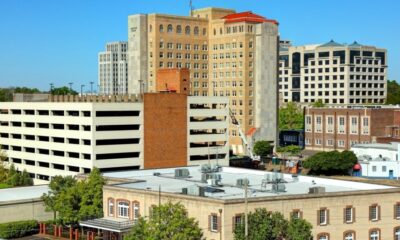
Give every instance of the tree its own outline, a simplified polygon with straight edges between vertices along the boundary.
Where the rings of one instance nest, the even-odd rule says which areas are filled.
[[[287,240],[312,240],[313,238],[311,230],[312,230],[312,226],[310,223],[303,219],[292,218],[289,223],[286,234],[287,234]]]
[[[53,89],[51,93],[51,94],[56,95],[75,95],[79,94],[75,91],[66,86],[62,86],[64,87],[57,88],[53,88]]]
[[[292,102],[288,102],[286,106],[279,109],[279,129],[281,130],[302,129],[304,128],[304,116],[302,111],[296,103]]]
[[[138,223],[134,225],[131,231],[124,239],[129,240],[151,240],[155,239],[172,240],[185,240],[189,239],[196,240],[201,239],[203,234],[197,221],[193,218],[188,218],[186,210],[182,204],[169,202],[154,208],[152,216],[148,219],[140,217]]]
[[[400,85],[394,80],[388,80],[387,83],[387,97],[386,104],[400,104]]]
[[[257,141],[254,146],[253,149],[254,154],[259,156],[264,157],[271,153],[271,152],[273,148],[270,143],[270,142],[263,140],[259,140],[261,141]]]
[[[102,216],[103,212],[103,186],[106,182],[104,178],[101,174],[99,168],[94,168],[90,174],[89,174],[87,182],[83,186],[83,192],[81,201],[80,206],[80,210],[79,214],[83,217],[98,217]]]
[[[335,151],[329,152],[320,152],[306,159],[303,166],[306,168],[310,169],[310,174],[325,175],[349,175],[349,172],[353,166],[357,163],[357,158],[352,151],[345,151],[341,152]]]
[[[312,106],[312,107],[319,108],[325,107],[327,105],[320,99],[319,99],[313,103]]]
[[[4,183],[8,177],[8,171],[5,167],[4,161],[7,159],[7,155],[2,149],[1,144],[0,147],[0,183]]]
[[[25,169],[24,169],[22,173],[17,170],[14,165],[15,164],[11,164],[9,169],[7,172],[7,177],[5,181],[5,183],[12,187],[21,186],[29,186],[33,185],[33,181],[30,176]]]
[[[303,220],[293,219],[289,221],[279,212],[269,212],[264,208],[259,208],[248,214],[248,235],[247,239],[258,240],[275,240],[279,239],[294,240],[308,240],[312,239],[311,228],[311,224]],[[245,240],[245,224],[242,220],[242,223],[235,228],[234,237],[235,240]]]

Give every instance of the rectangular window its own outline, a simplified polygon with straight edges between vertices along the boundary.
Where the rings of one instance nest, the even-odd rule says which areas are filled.
[[[139,220],[140,212],[139,204],[138,202],[134,202],[133,205],[133,220],[135,221]]]
[[[400,203],[397,203],[394,207],[394,218],[396,219],[400,219]]]
[[[129,203],[125,202],[118,202],[118,217],[127,218],[129,217]]]
[[[210,231],[214,232],[218,232],[219,230],[219,221],[218,216],[217,214],[213,214],[211,215],[210,216]]]
[[[369,117],[363,117],[362,120],[362,134],[367,135],[369,134]]]
[[[114,201],[110,199],[109,202],[109,216],[114,216]]]
[[[326,209],[320,209],[318,212],[318,225],[327,225],[328,223],[328,210]]]
[[[315,128],[315,132],[322,132],[322,117],[320,116],[315,116],[315,121],[316,123]]]
[[[292,211],[291,215],[292,219],[300,219],[302,218],[301,214],[302,215],[300,210],[296,209]]]
[[[312,130],[312,121],[311,116],[306,116],[305,119],[305,124],[306,122],[305,127],[305,131],[307,132],[311,132]]]
[[[379,214],[380,207],[377,205],[375,204],[369,207],[369,220],[372,221],[378,221],[379,219],[380,212]]]
[[[346,123],[345,118],[346,117],[340,116],[338,118],[338,132],[339,134],[343,134],[345,133],[346,125],[345,127]]]
[[[354,222],[354,216],[353,218],[354,212],[354,208],[351,206],[349,206],[345,208],[344,213],[344,222],[346,223],[350,223]]]
[[[358,132],[358,117],[351,117],[350,133],[353,134],[357,134]]]
[[[329,133],[333,133],[334,127],[334,125],[333,120],[334,120],[333,116],[327,116],[326,119],[327,122],[326,127],[326,132]]]

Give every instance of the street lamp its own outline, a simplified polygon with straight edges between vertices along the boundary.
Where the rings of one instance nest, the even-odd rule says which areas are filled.
[[[90,83],[91,87],[91,95],[93,95],[93,83],[95,82],[91,81]]]
[[[68,85],[69,83],[69,88],[71,94],[72,92],[72,88],[73,82],[69,82]]]
[[[50,94],[53,94],[53,90],[54,84],[52,83],[50,83]]]
[[[217,211],[219,211],[220,217],[220,222],[219,220],[220,224],[219,228],[220,232],[220,240],[222,240],[222,225],[221,227],[222,223],[222,209],[221,208]]]

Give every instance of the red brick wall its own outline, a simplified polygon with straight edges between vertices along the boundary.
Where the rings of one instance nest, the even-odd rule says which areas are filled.
[[[187,165],[187,95],[175,93],[148,93],[144,95],[144,168],[161,168],[185,166]]]
[[[180,93],[188,95],[190,91],[190,73],[189,69],[184,68],[182,69],[173,68],[171,69],[159,69],[157,72],[156,88],[157,92],[160,92],[165,91],[174,90],[178,93]]]

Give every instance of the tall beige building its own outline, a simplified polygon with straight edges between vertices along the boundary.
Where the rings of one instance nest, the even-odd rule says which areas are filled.
[[[128,16],[128,52],[129,56],[128,67],[128,87],[130,93],[153,92],[156,88],[157,70],[165,68],[190,68],[191,95],[198,96],[228,96],[230,100],[230,110],[240,124],[242,133],[251,141],[261,139],[276,142],[277,116],[277,72],[279,39],[277,22],[249,12],[237,13],[233,10],[216,8],[206,8],[192,11],[190,16],[180,16],[160,14],[140,14]],[[245,153],[245,148],[240,137],[239,129],[234,125],[230,126],[231,147],[234,153]]]

